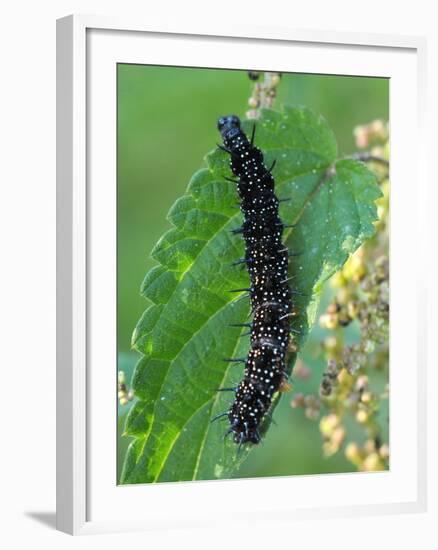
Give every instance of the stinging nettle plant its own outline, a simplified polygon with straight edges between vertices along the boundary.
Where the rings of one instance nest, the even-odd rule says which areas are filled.
[[[228,155],[217,148],[206,156],[206,167],[194,174],[184,195],[177,200],[168,213],[168,219],[173,227],[162,236],[152,251],[152,256],[158,263],[146,275],[141,287],[141,294],[152,302],[140,319],[133,333],[132,346],[141,355],[133,375],[132,386],[136,399],[126,419],[125,435],[133,437],[125,458],[121,479],[123,484],[225,478],[234,474],[252,447],[247,445],[239,454],[233,441],[223,439],[227,424],[210,420],[230,407],[230,395],[216,389],[236,386],[244,366],[223,361],[223,357],[245,357],[248,349],[248,338],[241,337],[246,330],[228,325],[247,322],[249,313],[248,299],[242,294],[232,294],[230,289],[248,286],[248,275],[244,267],[232,265],[244,252],[242,239],[231,232],[242,224],[235,184],[225,179],[231,176]],[[335,137],[324,119],[305,108],[284,105],[280,112],[269,109],[262,110],[257,121],[255,144],[262,150],[267,166],[276,160],[274,175],[277,196],[290,199],[281,203],[280,212],[283,221],[295,227],[285,230],[285,246],[301,253],[290,258],[289,273],[300,293],[294,296],[294,304],[298,314],[294,323],[302,328],[301,334],[294,337],[288,358],[289,373],[315,320],[319,297],[324,282],[340,269],[359,246],[374,234],[377,217],[376,200],[382,195],[375,176],[362,162],[352,159],[338,159]],[[243,129],[250,134],[254,121],[243,121]],[[270,424],[269,419],[262,428],[266,432]]]

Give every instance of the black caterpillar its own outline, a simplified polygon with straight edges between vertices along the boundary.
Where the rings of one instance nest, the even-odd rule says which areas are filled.
[[[244,377],[235,390],[235,398],[229,411],[218,416],[228,416],[230,427],[227,433],[233,433],[233,441],[239,444],[250,443],[257,444],[261,441],[260,425],[271,406],[273,395],[280,390],[287,379],[285,358],[290,339],[292,310],[292,292],[288,283],[289,251],[282,243],[282,237],[285,226],[279,217],[279,201],[274,191],[275,182],[272,173],[275,162],[269,169],[265,166],[262,152],[253,145],[255,126],[250,141],[241,129],[239,117],[233,115],[222,117],[217,122],[224,143],[218,147],[230,154],[230,167],[237,180],[231,179],[236,183],[240,199],[240,208],[244,216],[243,226],[233,232],[242,234],[245,241],[245,256],[240,262],[246,264],[250,279],[249,290],[253,320],[249,325],[251,344],[245,363]]]

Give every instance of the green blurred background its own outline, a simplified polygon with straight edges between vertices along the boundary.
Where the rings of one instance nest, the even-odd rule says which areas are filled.
[[[137,321],[148,304],[138,293],[143,276],[155,264],[148,256],[157,240],[170,227],[165,215],[176,199],[183,194],[192,174],[203,165],[203,157],[219,140],[216,124],[218,116],[233,113],[244,117],[253,84],[245,71],[181,68],[118,64],[118,238],[118,368],[126,372],[128,383],[138,356],[130,350],[130,337]],[[277,108],[283,103],[306,106],[325,117],[337,137],[340,157],[354,151],[353,128],[376,118],[389,119],[389,80],[380,78],[336,76],[301,74],[284,74],[278,89]],[[245,477],[355,471],[353,467],[341,454],[328,458],[323,457],[318,425],[304,417],[302,410],[293,410],[290,406],[291,395],[285,394],[274,415],[279,426],[272,426],[263,444],[252,452],[239,473],[239,477]],[[317,392],[325,362],[320,355],[320,343],[325,331],[316,326],[301,357],[312,370],[312,378],[306,382],[294,381],[294,391]],[[129,439],[121,436],[124,419],[130,406],[119,407],[118,468],[120,472]],[[346,332],[351,343],[359,337],[354,323]],[[375,373],[374,387],[383,389],[386,380]],[[329,297],[327,288],[320,307],[327,304]],[[350,430],[357,429],[352,421]]]

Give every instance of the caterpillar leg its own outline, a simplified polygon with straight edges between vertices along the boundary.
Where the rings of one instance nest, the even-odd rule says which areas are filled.
[[[256,127],[256,123],[254,122],[253,124],[251,136],[250,143],[252,147],[254,143],[254,142]]]

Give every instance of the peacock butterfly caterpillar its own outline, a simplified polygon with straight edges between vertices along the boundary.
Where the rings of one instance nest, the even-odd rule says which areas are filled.
[[[217,416],[227,416],[230,424],[227,434],[232,433],[234,442],[241,445],[247,443],[257,444],[261,441],[260,426],[271,407],[274,394],[281,391],[287,381],[286,356],[291,336],[291,318],[294,314],[288,276],[289,252],[282,242],[283,231],[286,226],[279,217],[279,200],[275,193],[275,183],[272,172],[275,162],[269,169],[265,166],[262,152],[254,145],[255,125],[250,139],[244,134],[238,116],[231,115],[219,118],[218,127],[224,144],[218,146],[230,155],[230,167],[236,179],[230,179],[236,183],[244,219],[242,227],[233,232],[243,236],[245,247],[245,257],[240,261],[246,265],[250,280],[249,293],[252,317],[250,328],[250,348],[246,359],[231,359],[245,362],[243,378],[235,389],[235,398],[228,411]]]

